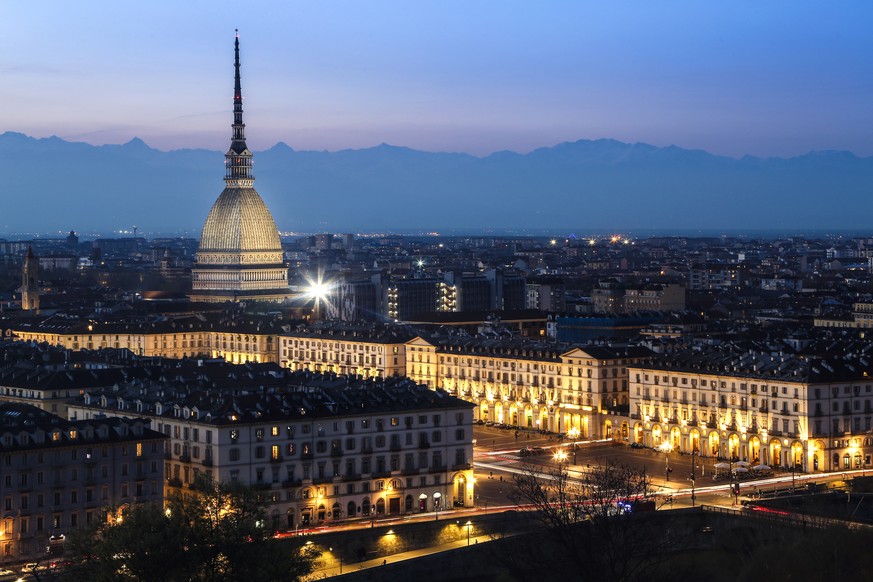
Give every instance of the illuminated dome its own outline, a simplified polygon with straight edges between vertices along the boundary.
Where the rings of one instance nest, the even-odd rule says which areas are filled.
[[[281,242],[275,222],[269,210],[253,186],[252,163],[252,152],[248,150],[245,141],[240,77],[239,40],[237,35],[235,43],[235,64],[234,119],[231,145],[225,156],[225,188],[212,207],[204,224],[192,274],[192,300],[213,302],[251,300],[281,301],[289,297],[288,272],[284,263]]]
[[[226,188],[212,206],[203,228],[200,241],[199,252],[220,253],[235,252],[278,253],[281,257],[281,244],[276,225],[270,212],[258,193],[252,188]]]

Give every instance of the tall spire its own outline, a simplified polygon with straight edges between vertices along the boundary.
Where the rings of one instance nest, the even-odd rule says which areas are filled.
[[[252,187],[254,178],[251,171],[252,161],[252,155],[246,146],[244,131],[241,84],[238,29],[235,38],[235,60],[234,64],[235,76],[233,107],[232,142],[229,150],[226,155],[226,172],[225,181],[229,187]]]

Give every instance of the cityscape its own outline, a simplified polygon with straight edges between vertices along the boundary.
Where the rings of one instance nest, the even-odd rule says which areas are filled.
[[[85,68],[64,54],[66,6],[53,15],[15,6],[12,20],[57,35],[53,49],[17,47],[0,61],[0,72],[19,88],[4,90],[17,115],[0,117],[3,214],[0,230],[0,581],[435,580],[439,581],[608,580],[870,580],[873,570],[873,233],[868,224],[873,147],[869,137],[871,78],[868,7],[825,8],[802,2],[787,16],[771,7],[665,5],[663,15],[638,2],[633,16],[591,3],[560,7],[421,5],[420,12],[385,0],[365,14],[358,5],[298,6],[292,33],[278,25],[290,8],[223,6],[212,15],[166,4],[101,12],[95,3],[78,51],[107,53]],[[153,47],[157,68],[129,73],[144,48],[172,32],[166,46]],[[112,96],[79,94],[75,70]],[[54,106],[50,80],[67,84],[68,108]],[[581,55],[597,45],[615,71]],[[649,96],[633,105],[618,97],[632,87]],[[300,103],[281,105],[288,87],[299,88]],[[794,89],[804,94],[788,107],[773,106]],[[166,118],[172,100],[193,112]],[[162,92],[128,96],[154,80]],[[659,21],[676,37],[651,37]],[[182,19],[203,16],[185,37]],[[532,112],[530,103],[552,103],[553,111]],[[565,73],[575,64],[591,85]],[[147,34],[126,20],[160,26]],[[360,103],[335,89],[345,81]],[[688,92],[677,104],[661,92]],[[482,66],[498,53],[513,61]],[[814,60],[806,34],[820,40]],[[349,60],[324,67],[340,50]],[[321,36],[345,29],[329,46]],[[647,54],[640,42],[662,40]],[[774,26],[782,16],[796,31]],[[714,71],[694,76],[711,59]],[[38,95],[46,115],[34,115]]]

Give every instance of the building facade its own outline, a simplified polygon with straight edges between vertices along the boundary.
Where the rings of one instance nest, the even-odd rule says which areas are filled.
[[[632,441],[645,445],[731,461],[740,461],[777,468],[816,472],[870,467],[873,451],[873,384],[868,375],[869,350],[847,351],[839,358],[810,357],[750,350],[739,352],[722,346],[672,354],[649,364],[629,368]]]
[[[305,370],[377,378],[404,376],[406,372],[406,343],[414,336],[404,328],[374,324],[356,325],[333,322],[283,333],[279,338],[280,365],[295,370]]]
[[[436,392],[403,379],[354,381],[345,378],[333,379],[300,372],[262,390],[258,387],[206,392],[165,386],[145,394],[140,390],[91,393],[70,408],[72,416],[90,419],[106,416],[137,415],[151,419],[153,426],[168,437],[165,452],[166,493],[194,488],[199,472],[219,481],[244,483],[262,490],[267,499],[272,528],[286,530],[364,516],[399,515],[474,505],[472,405],[441,392]],[[248,384],[270,382],[266,374]]]
[[[0,520],[0,562],[37,561],[46,557],[46,549],[61,551],[64,539],[70,531],[98,519],[104,519],[135,503],[163,503],[163,436],[148,428],[148,422],[139,419],[119,418],[79,421],[68,421],[31,406],[4,402],[0,407],[0,457],[2,464],[0,475],[0,500],[3,510]]]
[[[126,349],[138,356],[175,358],[194,357],[222,358],[232,363],[260,362],[278,362],[278,335],[283,331],[281,322],[267,319],[196,316],[145,322],[136,320],[122,321],[75,320],[51,318],[32,321],[22,321],[10,328],[13,337],[22,341],[46,343],[72,350]]]
[[[627,380],[628,366],[642,361],[652,355],[648,349],[633,347],[612,348],[597,346],[576,347],[568,350],[557,350],[554,345],[526,342],[508,342],[480,340],[434,342],[418,337],[407,343],[406,374],[412,380],[434,388],[438,388],[476,404],[476,420],[569,434],[574,438],[613,438],[623,426],[615,420],[625,414],[628,406]]]

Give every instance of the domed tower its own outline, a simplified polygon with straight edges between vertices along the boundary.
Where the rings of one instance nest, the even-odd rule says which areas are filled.
[[[283,253],[277,227],[271,213],[253,186],[252,153],[245,143],[240,73],[239,40],[238,33],[235,40],[235,62],[234,115],[231,147],[225,155],[225,188],[212,207],[204,224],[192,274],[193,286],[191,297],[193,301],[216,302],[250,300],[281,301],[290,296],[287,268],[283,261]]]
[[[22,270],[21,301],[22,310],[39,310],[40,302],[39,292],[38,273],[39,261],[32,251],[32,247],[28,247],[28,251],[25,257]]]

